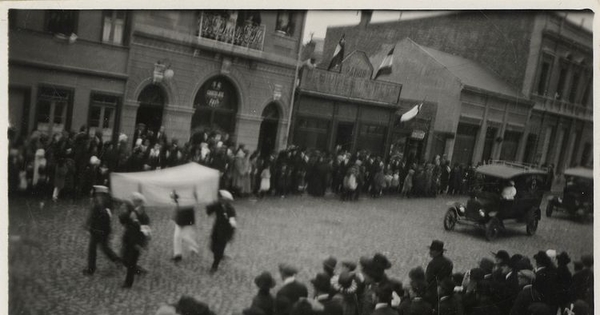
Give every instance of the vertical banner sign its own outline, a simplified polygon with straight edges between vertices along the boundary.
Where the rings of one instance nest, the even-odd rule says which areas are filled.
[[[216,80],[211,83],[211,84],[209,88],[207,89],[206,94],[206,101],[208,106],[211,107],[215,108],[220,107],[222,101],[224,97],[224,92],[222,89],[222,83]]]

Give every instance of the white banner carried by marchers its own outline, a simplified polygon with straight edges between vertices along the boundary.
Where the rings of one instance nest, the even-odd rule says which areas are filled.
[[[173,202],[170,196],[174,189],[179,196],[179,204],[183,206],[201,204],[210,204],[218,199],[219,180],[220,176],[219,171],[194,163],[188,163],[188,164],[160,170],[129,173],[112,173],[110,180],[111,195],[116,199],[125,201],[130,199],[133,192],[140,192],[146,197],[146,205],[151,207],[172,206]]]

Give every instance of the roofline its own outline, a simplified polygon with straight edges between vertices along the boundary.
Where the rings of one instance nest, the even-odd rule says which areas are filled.
[[[528,105],[532,106],[536,105],[534,101],[528,99],[523,95],[520,97],[511,96],[504,94],[488,90],[479,88],[474,86],[465,84],[463,82],[463,88],[472,92],[481,93],[486,93],[496,97],[510,101],[515,101],[518,103],[524,103]]]

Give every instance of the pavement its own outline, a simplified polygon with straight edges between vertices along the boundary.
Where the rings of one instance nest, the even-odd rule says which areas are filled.
[[[81,274],[86,262],[88,236],[83,228],[90,200],[47,202],[43,206],[34,198],[9,199],[9,314],[154,314],[161,304],[175,302],[183,294],[191,295],[205,302],[218,314],[235,314],[249,306],[256,291],[253,282],[254,277],[263,271],[270,271],[278,280],[277,290],[280,284],[276,268],[280,262],[292,263],[300,268],[298,279],[306,283],[321,269],[321,261],[328,256],[357,261],[360,256],[382,252],[388,256],[393,265],[388,274],[405,281],[409,270],[418,266],[425,268],[429,260],[427,247],[433,239],[443,240],[447,249],[446,256],[453,260],[456,272],[473,268],[482,257],[490,257],[490,251],[505,249],[511,254],[520,253],[530,257],[539,250],[552,248],[560,251],[566,250],[574,261],[584,254],[593,253],[593,224],[574,222],[559,212],[550,219],[543,216],[536,235],[527,237],[524,226],[511,227],[494,243],[487,242],[482,231],[472,227],[460,227],[448,233],[442,226],[448,201],[466,201],[466,197],[441,196],[437,198],[403,199],[396,196],[385,196],[377,199],[365,198],[357,202],[342,202],[332,195],[321,198],[298,196],[283,198],[268,198],[256,201],[244,200],[234,202],[238,215],[238,232],[226,251],[227,256],[216,275],[208,273],[213,258],[207,246],[213,219],[206,216],[203,208],[197,209],[197,239],[201,248],[200,254],[187,254],[179,264],[171,263],[173,224],[171,209],[147,209],[154,234],[147,252],[143,252],[140,264],[150,272],[136,279],[132,289],[127,290],[120,287],[125,277],[125,269],[116,267],[99,250],[97,273],[90,277]],[[122,228],[114,216],[111,246],[119,254]]]

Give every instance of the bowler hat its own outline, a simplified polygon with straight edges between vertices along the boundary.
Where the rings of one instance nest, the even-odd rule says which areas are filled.
[[[557,259],[558,264],[562,265],[566,265],[570,263],[571,261],[570,257],[569,256],[566,252],[562,252],[556,257]]]
[[[258,288],[263,289],[270,289],[274,287],[275,285],[275,281],[270,272],[265,271],[259,275],[254,279],[254,282]]]
[[[418,267],[411,269],[409,272],[409,277],[411,281],[425,281],[426,278],[425,273],[422,267]]]
[[[280,273],[287,275],[294,275],[298,273],[298,272],[297,268],[291,265],[283,263],[285,264],[279,264],[279,269]]]
[[[534,258],[536,262],[537,263],[541,266],[545,266],[546,267],[551,265],[552,263],[550,258],[545,251],[540,251],[534,255]]]
[[[330,279],[330,277],[323,273],[318,273],[315,278],[310,280],[316,290],[322,292],[330,292],[331,288]]]
[[[429,247],[430,250],[439,251],[446,251],[444,248],[444,242],[443,242],[439,240],[433,240],[430,246]]]
[[[329,257],[323,261],[323,266],[330,269],[334,270],[337,264],[337,260],[335,257],[331,256]]]
[[[510,256],[507,251],[503,250],[500,250],[495,253],[493,251],[492,253],[496,259],[497,259],[501,262],[500,263],[508,264],[510,260]]]

